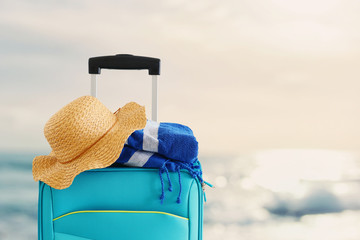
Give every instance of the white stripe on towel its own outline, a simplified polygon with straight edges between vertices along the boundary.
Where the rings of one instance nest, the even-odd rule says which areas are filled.
[[[130,158],[128,162],[124,163],[124,165],[129,166],[141,167],[146,164],[146,163],[153,154],[153,153],[141,151],[139,150],[140,151],[136,151]]]
[[[146,125],[144,129],[143,142],[143,150],[146,151],[154,152],[158,152],[158,147],[159,143],[158,136],[158,132],[160,123],[153,121],[151,121],[149,120]]]

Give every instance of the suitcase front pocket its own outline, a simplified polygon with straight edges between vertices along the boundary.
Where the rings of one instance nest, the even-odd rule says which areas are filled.
[[[106,240],[116,239],[137,240],[150,239],[165,240],[169,239],[176,240],[184,240],[188,239],[189,232],[188,225],[188,218],[164,212],[154,211],[132,211],[110,210],[91,210],[87,211],[79,211],[68,213],[53,219],[55,234],[55,240],[59,240],[64,238],[58,238],[57,235],[66,234],[87,239]]]

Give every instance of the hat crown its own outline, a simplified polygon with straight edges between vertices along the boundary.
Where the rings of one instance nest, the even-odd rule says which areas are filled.
[[[103,136],[113,126],[116,121],[116,116],[101,103],[97,98],[89,96],[84,96],[73,101],[61,109],[49,119],[44,128],[44,134],[59,162],[64,163],[72,160],[84,152]]]

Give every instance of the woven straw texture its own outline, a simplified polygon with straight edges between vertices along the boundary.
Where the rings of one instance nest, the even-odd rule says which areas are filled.
[[[38,156],[34,158],[32,171],[34,180],[36,181],[40,180],[57,189],[64,189],[71,185],[76,175],[84,171],[97,168],[103,168],[108,166],[115,162],[119,156],[126,140],[131,134],[135,130],[144,128],[146,124],[145,108],[133,102],[127,104],[115,113],[111,113],[97,98],[89,96],[85,96],[77,99],[65,106],[52,116],[46,124],[44,130],[44,134],[53,151],[48,156]]]

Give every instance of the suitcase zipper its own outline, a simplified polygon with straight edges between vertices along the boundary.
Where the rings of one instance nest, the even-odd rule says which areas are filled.
[[[211,188],[215,188],[215,186],[214,186],[208,182],[207,181],[203,181],[201,184],[202,189],[204,194],[204,201],[205,203],[207,202],[206,195],[206,191],[205,193],[206,187],[207,186],[209,186]]]

